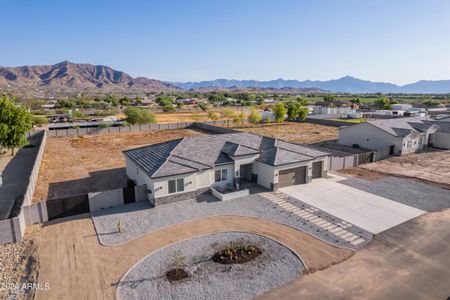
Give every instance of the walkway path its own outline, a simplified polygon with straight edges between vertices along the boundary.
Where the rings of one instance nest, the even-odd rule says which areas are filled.
[[[289,212],[290,212],[308,222],[310,222],[322,230],[324,234],[337,236],[336,237],[344,240],[354,246],[359,248],[363,246],[365,242],[369,242],[372,238],[370,236],[366,237],[359,228],[356,228],[351,224],[336,217],[327,214],[315,207],[302,202],[296,199],[291,198],[286,194],[276,191],[278,192],[269,192],[259,194],[263,197]]]
[[[120,246],[112,247],[100,246],[90,215],[84,215],[77,218],[66,219],[62,222],[51,222],[45,225],[41,240],[39,253],[40,259],[39,283],[50,283],[50,290],[38,292],[37,299],[111,299],[115,297],[116,284],[125,272],[143,257],[159,249],[175,242],[214,232],[239,231],[256,233],[261,234],[285,244],[300,255],[311,272],[323,269],[348,259],[353,253],[351,250],[334,247],[291,227],[265,220],[250,217],[222,216],[211,217],[190,221],[152,232]]]

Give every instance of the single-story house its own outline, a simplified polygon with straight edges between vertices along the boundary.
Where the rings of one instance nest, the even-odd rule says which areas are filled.
[[[281,187],[309,182],[313,179],[325,176],[328,170],[329,154],[304,146],[250,133],[228,133],[184,138],[124,151],[126,162],[126,174],[138,185],[147,185],[147,198],[155,205],[189,199],[208,191],[210,187],[219,186],[225,186],[237,187],[244,179],[272,190]]]
[[[444,117],[437,119],[437,121],[442,122],[450,122],[450,116],[445,116],[447,117]]]
[[[450,126],[442,122],[437,122],[427,118],[419,117],[411,118],[380,119],[350,126],[342,127],[339,130],[339,144],[360,148],[375,150],[387,149],[389,146],[389,155],[400,155],[419,151],[429,146],[445,149],[450,149]]]

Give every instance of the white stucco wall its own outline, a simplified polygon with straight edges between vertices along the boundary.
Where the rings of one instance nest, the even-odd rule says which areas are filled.
[[[450,133],[437,132],[435,133],[434,134],[434,146],[438,148],[446,149],[450,149]]]
[[[240,177],[240,166],[243,165],[253,163],[259,156],[259,154],[255,155],[246,155],[244,156],[234,157],[235,169],[234,167],[235,172],[234,174],[234,178],[236,178]],[[256,171],[255,170],[255,168],[253,165],[252,167],[252,172]]]
[[[322,161],[322,171],[326,171],[329,170],[329,160],[327,156],[322,158],[318,158],[312,161],[295,163],[277,166],[271,166],[258,162],[255,163],[256,171],[258,175],[257,183],[260,185],[270,189],[271,187],[271,183],[278,184],[278,174],[280,170],[290,169],[305,166],[307,166],[307,178],[312,176],[312,162]]]
[[[392,145],[396,146],[395,152],[399,152],[402,148],[402,139],[398,139],[392,135],[368,123],[364,123],[347,127],[341,127],[339,130],[339,144],[350,146],[356,144],[363,148],[375,150],[381,149]]]
[[[274,173],[274,167],[264,164],[260,162],[255,162],[255,167],[257,175],[257,183],[260,185],[269,189],[271,188],[271,183],[273,183]]]

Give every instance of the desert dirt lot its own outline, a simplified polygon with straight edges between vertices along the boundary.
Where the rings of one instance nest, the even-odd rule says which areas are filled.
[[[450,271],[448,264],[450,257],[450,249],[448,245],[450,230],[450,208],[443,211],[425,214],[377,235],[367,247],[359,251],[352,257],[344,262],[327,269],[304,276],[266,294],[259,299],[447,299],[450,294]]]
[[[389,175],[406,178],[410,178],[422,181],[426,183],[431,184],[445,188],[450,189],[450,151],[429,150],[431,151],[416,153],[398,157],[394,157],[373,163],[361,165],[358,167],[339,171],[342,173],[352,175],[364,179],[377,179],[378,176]]]
[[[183,137],[196,136],[204,134],[198,131],[183,129],[149,132],[125,133],[119,133],[65,137],[48,138],[35,193],[33,199],[34,203],[43,200],[84,194],[91,192],[113,189],[126,186],[125,160],[122,151],[145,145],[158,143]]]
[[[44,225],[42,237],[40,241],[39,256],[40,265],[38,282],[45,282],[50,284],[50,289],[46,291],[38,291],[37,299],[115,299],[115,286],[123,274],[143,257],[159,249],[175,242],[214,232],[225,232],[229,231],[248,232],[260,234],[281,242],[300,255],[311,272],[321,270],[346,260],[354,254],[351,250],[338,248],[325,243],[291,227],[265,220],[248,217],[226,216],[209,217],[178,224],[150,233],[122,245],[113,247],[103,246],[99,244],[91,218],[87,214],[48,223]]]
[[[229,127],[238,130],[245,131],[293,142],[307,144],[313,144],[325,141],[334,140],[338,138],[338,128],[308,123],[287,122],[279,124],[245,125],[237,127]]]
[[[200,122],[206,121],[210,121],[208,118],[208,112],[202,111],[181,111],[183,112],[161,113],[155,113],[156,118],[158,123],[168,123],[187,122],[201,121]],[[222,119],[222,115],[223,109],[211,109],[218,115],[219,119]],[[249,110],[246,108],[238,109],[234,108],[235,113],[239,113],[241,111],[245,111]],[[198,117],[198,119],[195,118]]]

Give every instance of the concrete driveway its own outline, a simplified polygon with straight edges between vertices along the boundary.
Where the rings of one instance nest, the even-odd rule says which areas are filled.
[[[335,180],[321,178],[319,179],[314,179],[311,183],[281,188],[280,191],[290,196],[320,209],[368,231],[374,234],[377,234],[399,224],[403,223],[426,212],[361,190],[342,184]]]

